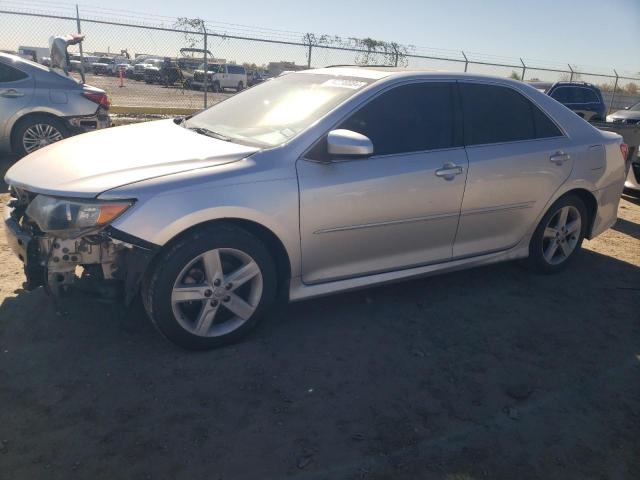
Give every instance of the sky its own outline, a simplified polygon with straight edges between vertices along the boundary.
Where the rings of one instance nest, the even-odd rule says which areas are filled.
[[[296,32],[323,33],[348,37],[365,37],[437,49],[473,52],[488,55],[539,60],[541,64],[577,65],[584,70],[598,72],[611,72],[613,68],[634,76],[640,74],[640,0],[460,0],[456,1],[436,0],[351,1],[339,0],[325,0],[314,2],[295,0],[268,1],[260,0],[243,0],[239,2],[213,2],[209,0],[191,0],[187,2],[149,0],[110,0],[107,4],[95,1],[79,2],[81,12],[83,5],[124,10],[150,13],[172,17],[199,17],[206,20]],[[31,3],[19,0],[10,1],[0,0],[0,10],[4,4],[13,8]],[[40,2],[50,10],[59,4],[54,0]],[[0,22],[7,21],[0,16]]]

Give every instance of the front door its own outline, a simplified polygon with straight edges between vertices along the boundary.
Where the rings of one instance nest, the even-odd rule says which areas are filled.
[[[316,283],[411,267],[450,259],[463,195],[467,166],[466,154],[456,125],[459,119],[454,108],[455,83],[423,82],[397,86],[378,95],[337,127],[362,133],[371,139],[374,147],[374,156],[363,159],[323,159],[327,145],[322,141],[304,158],[297,163],[300,191],[300,220],[302,255],[302,275],[304,283]]]

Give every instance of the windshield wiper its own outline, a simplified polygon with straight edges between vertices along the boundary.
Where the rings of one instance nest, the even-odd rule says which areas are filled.
[[[187,129],[195,131],[197,133],[228,142],[233,142],[232,138],[219,133],[215,132],[204,127],[198,127],[186,126]]]

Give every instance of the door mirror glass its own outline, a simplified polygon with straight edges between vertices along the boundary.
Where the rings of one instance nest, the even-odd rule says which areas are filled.
[[[374,151],[372,142],[368,137],[359,133],[350,130],[340,129],[330,131],[327,137],[327,151],[330,156],[365,157],[372,156]]]

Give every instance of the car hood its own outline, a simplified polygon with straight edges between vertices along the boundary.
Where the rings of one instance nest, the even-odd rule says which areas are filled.
[[[611,114],[610,116],[614,118],[627,119],[640,119],[640,111],[626,110],[620,110]]]
[[[37,193],[74,197],[94,197],[107,190],[148,179],[198,169],[212,167],[240,160],[256,152],[257,148],[228,142],[201,135],[177,125],[171,120],[161,120],[101,130],[72,137],[38,150],[19,161],[9,169],[5,177],[7,184]]]

